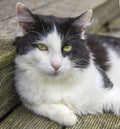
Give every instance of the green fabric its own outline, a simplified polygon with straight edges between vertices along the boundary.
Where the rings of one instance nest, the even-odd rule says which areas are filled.
[[[12,45],[13,40],[9,39],[5,38],[7,39],[4,39],[5,37],[2,39],[0,36],[0,69],[1,69],[8,65],[12,63],[15,56],[15,49]]]
[[[15,90],[13,86],[13,67],[14,66],[10,65],[0,71],[0,118],[1,118],[13,108],[17,105],[19,100],[17,95],[16,94]]]
[[[49,119],[36,115],[22,106],[19,106],[7,117],[0,123],[0,129],[63,129],[63,126],[61,126],[58,124],[54,122],[49,120]],[[78,121],[76,125],[69,127],[64,127],[64,129],[120,129],[120,118],[110,113],[106,113],[106,114],[93,115],[89,115],[78,117]]]
[[[106,114],[93,115],[89,115],[83,116],[78,118],[78,120],[77,124],[72,127],[68,127],[67,129],[120,129],[120,118],[110,113],[106,113]]]
[[[13,39],[12,39],[8,37],[4,37],[6,36],[2,37],[0,35],[0,118],[1,118],[12,109],[17,105],[18,101],[18,97],[15,92],[15,90],[12,83],[13,79],[13,66],[11,64],[11,62],[12,64],[15,56],[15,49],[12,45]]]
[[[49,120],[40,116],[35,115],[35,114],[30,111],[29,111],[25,108],[22,106],[20,106],[15,110],[5,119],[0,123],[0,129],[61,129],[61,126],[60,125]]]

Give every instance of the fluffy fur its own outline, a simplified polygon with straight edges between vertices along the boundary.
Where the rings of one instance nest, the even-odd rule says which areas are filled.
[[[13,44],[17,47],[17,55],[15,61],[16,66],[15,75],[15,83],[16,89],[21,98],[21,100],[26,107],[31,110],[37,114],[44,116],[63,125],[74,125],[77,121],[77,115],[80,116],[83,114],[92,114],[103,113],[103,111],[113,111],[116,115],[120,115],[120,78],[119,80],[120,74],[119,70],[120,66],[120,54],[118,50],[114,45],[114,41],[119,47],[119,39],[114,38],[110,37],[98,36],[94,35],[94,36],[89,35],[83,40],[84,29],[90,22],[91,14],[91,10],[82,14],[80,17],[74,18],[59,18],[51,16],[44,16],[33,14],[24,7],[24,5],[19,3],[17,6],[17,9],[19,24],[22,29],[22,37],[18,37]],[[64,52],[63,49],[66,44],[72,44],[72,51],[68,52]],[[48,47],[48,51],[41,51],[37,46],[42,43]],[[59,67],[56,71],[55,67]]]

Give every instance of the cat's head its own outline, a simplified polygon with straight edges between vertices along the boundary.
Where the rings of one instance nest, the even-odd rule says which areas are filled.
[[[70,73],[73,69],[77,69],[79,68],[83,69],[87,67],[89,64],[89,51],[86,45],[86,43],[84,39],[84,30],[90,23],[91,18],[92,14],[92,10],[89,10],[85,12],[78,17],[70,18],[61,18],[53,16],[47,16],[34,14],[27,8],[21,3],[18,3],[16,7],[17,9],[17,14],[19,26],[18,32],[18,36],[15,41],[14,44],[17,48],[17,56],[15,61],[18,67],[25,70],[30,69],[34,70],[48,76],[53,76],[51,75],[57,76],[63,74]]]

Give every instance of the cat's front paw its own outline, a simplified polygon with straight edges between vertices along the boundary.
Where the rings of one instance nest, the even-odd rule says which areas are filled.
[[[70,111],[67,113],[60,113],[58,117],[59,119],[56,121],[62,125],[69,126],[74,126],[72,125],[76,124],[77,120],[77,116],[72,112]]]
[[[77,119],[76,115],[75,115],[71,113],[71,114],[66,115],[68,116],[63,116],[63,125],[68,126],[72,126],[76,124],[77,120]]]

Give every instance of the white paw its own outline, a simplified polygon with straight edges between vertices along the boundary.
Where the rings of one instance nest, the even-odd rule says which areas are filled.
[[[72,125],[76,124],[77,120],[77,118],[75,114],[71,111],[66,111],[68,112],[60,112],[60,114],[57,114],[57,119],[54,121],[56,121],[62,125],[68,126],[72,126]]]
[[[76,114],[75,116],[72,112],[71,114],[66,115],[68,116],[63,116],[63,125],[68,126],[72,126],[76,124],[77,120]]]

